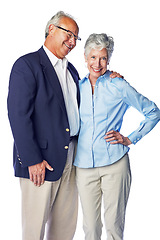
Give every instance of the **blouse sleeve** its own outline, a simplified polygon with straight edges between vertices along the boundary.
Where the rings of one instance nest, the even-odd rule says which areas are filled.
[[[141,94],[136,91],[128,82],[124,80],[123,83],[123,99],[126,104],[135,108],[141,113],[144,115],[145,119],[140,123],[139,127],[128,136],[128,137],[133,144],[135,144],[143,137],[153,129],[160,119],[160,111],[159,109],[154,102],[151,101],[147,98]]]

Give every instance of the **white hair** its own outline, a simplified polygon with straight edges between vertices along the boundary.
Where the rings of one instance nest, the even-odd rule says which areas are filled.
[[[48,22],[45,29],[45,37],[46,39],[49,33],[49,26],[52,24],[56,26],[59,25],[60,21],[63,17],[66,17],[71,19],[76,22],[74,18],[70,15],[66,13],[62,12],[64,11],[60,11],[56,13]],[[78,28],[78,25],[77,26]]]
[[[114,41],[112,37],[111,36],[107,36],[105,33],[97,34],[94,33],[90,35],[86,41],[84,49],[85,49],[85,53],[86,59],[88,55],[92,49],[96,49],[103,50],[101,49],[106,48],[107,52],[107,62],[109,63],[111,57],[114,49]]]

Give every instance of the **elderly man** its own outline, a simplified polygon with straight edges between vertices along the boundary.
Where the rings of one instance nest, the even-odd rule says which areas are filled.
[[[71,16],[62,12],[58,12],[48,23],[46,27],[46,39],[44,45],[37,51],[21,57],[16,61],[12,69],[10,77],[8,100],[8,111],[10,123],[14,138],[14,162],[15,176],[20,178],[20,182],[22,195],[22,229],[23,240],[43,240],[46,226],[47,240],[72,240],[75,232],[77,217],[77,190],[75,182],[75,170],[72,164],[75,152],[75,148],[79,129],[79,115],[78,106],[80,101],[80,97],[78,83],[79,77],[78,73],[74,67],[65,57],[76,45],[76,41],[81,39],[78,35],[79,31],[78,25]]]

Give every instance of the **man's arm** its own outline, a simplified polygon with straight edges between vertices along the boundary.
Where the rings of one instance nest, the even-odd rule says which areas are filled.
[[[35,137],[34,125],[33,122],[32,117],[34,109],[34,105],[36,93],[36,82],[32,72],[25,60],[25,58],[21,58],[16,61],[13,67],[11,72],[9,85],[8,102],[7,100],[8,106],[8,115],[13,135],[16,147],[17,153],[21,161],[21,167],[26,167],[41,163],[43,159],[39,146]]]
[[[28,167],[29,170],[30,180],[34,182],[38,186],[44,182],[45,172],[45,168],[52,170],[51,166],[48,165],[46,161],[43,161],[43,157],[40,149],[36,139],[35,138],[34,125],[32,121],[32,114],[34,110],[34,101],[36,93],[36,84],[35,79],[31,70],[24,58],[20,58],[14,65],[11,73],[9,86],[8,101],[8,114],[11,127],[14,139],[16,146],[18,156],[21,161],[21,167]]]

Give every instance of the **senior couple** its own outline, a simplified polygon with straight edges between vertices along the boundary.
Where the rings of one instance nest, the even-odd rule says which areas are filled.
[[[45,34],[46,38],[43,46],[37,51],[21,57],[14,64],[10,76],[8,100],[8,113],[14,140],[14,162],[15,176],[20,178],[22,197],[22,240],[42,240],[46,234],[46,240],[72,240],[75,234],[78,206],[77,185],[83,212],[83,224],[86,240],[96,240],[101,239],[102,224],[101,219],[101,207],[102,195],[104,202],[104,217],[107,236],[107,240],[123,240],[125,214],[131,183],[131,174],[128,153],[130,144],[135,144],[153,128],[160,119],[160,112],[156,105],[138,92],[117,73],[111,73],[107,68],[113,51],[114,43],[113,38],[104,34],[91,34],[85,43],[85,60],[90,73],[80,81],[78,73],[72,64],[66,59],[66,55],[76,46],[76,42],[80,39],[78,26],[73,17],[63,12],[59,12],[47,23]],[[144,115],[144,119],[138,128],[127,137],[120,134],[124,114],[131,105]]]

